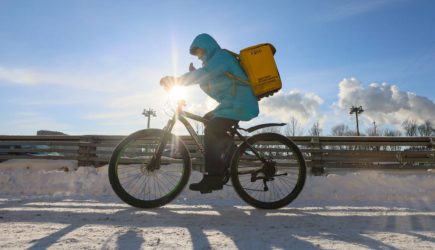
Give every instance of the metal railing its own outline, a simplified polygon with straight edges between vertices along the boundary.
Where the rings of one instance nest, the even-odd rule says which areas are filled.
[[[308,165],[314,173],[321,173],[327,168],[387,169],[435,169],[435,137],[327,137],[296,136],[290,137],[300,148],[303,153]],[[90,135],[82,136],[0,136],[0,161],[12,159],[64,159],[77,160],[79,166],[93,166],[98,167],[108,163],[114,147],[126,136]],[[200,157],[195,144],[190,136],[181,136],[191,154]],[[203,161],[195,161],[194,164],[199,164]]]

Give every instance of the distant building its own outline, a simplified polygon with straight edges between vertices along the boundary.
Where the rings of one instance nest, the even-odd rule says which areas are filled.
[[[38,137],[40,134],[41,136],[44,135],[67,135],[67,134],[57,131],[42,130],[38,130],[37,133]]]

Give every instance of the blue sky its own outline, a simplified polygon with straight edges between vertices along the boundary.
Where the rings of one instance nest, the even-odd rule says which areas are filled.
[[[246,125],[272,120],[286,122],[290,115],[299,119],[305,131],[318,119],[324,128],[324,134],[328,134],[331,127],[342,122],[353,128],[353,118],[347,114],[347,106],[355,104],[371,107],[362,118],[362,128],[368,128],[374,119],[381,126],[398,126],[403,119],[409,118],[435,120],[433,111],[435,96],[435,1],[381,0],[375,1],[260,1],[9,1],[0,0],[0,114],[2,118],[0,134],[33,134],[40,129],[58,130],[71,134],[126,134],[146,126],[146,122],[140,111],[151,106],[159,116],[152,121],[152,127],[162,127],[167,119],[164,109],[167,96],[157,83],[161,76],[184,73],[191,62],[200,67],[200,62],[188,54],[188,48],[193,38],[200,33],[210,33],[223,47],[236,51],[256,43],[271,42],[277,49],[276,60],[284,83],[282,93],[261,102],[262,115]],[[196,87],[189,88],[189,109],[202,113],[214,105]],[[387,107],[389,103],[395,103],[396,109]]]

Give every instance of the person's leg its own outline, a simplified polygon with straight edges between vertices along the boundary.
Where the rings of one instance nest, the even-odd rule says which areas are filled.
[[[227,131],[234,125],[238,122],[234,120],[222,118],[213,118],[207,125],[204,132],[205,162],[205,167],[207,175],[222,175],[224,171],[224,166],[222,160],[222,155],[227,148],[233,143],[233,138],[227,134]]]
[[[225,166],[222,161],[221,156],[224,151],[233,140],[226,132],[239,121],[222,118],[213,118],[208,123],[204,132],[204,142],[205,152],[204,156],[205,160],[205,172],[203,179],[199,183],[191,184],[189,189],[204,192],[210,192],[214,190],[222,189],[222,183]]]

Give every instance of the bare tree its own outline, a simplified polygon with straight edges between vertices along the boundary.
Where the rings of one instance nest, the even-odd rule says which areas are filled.
[[[366,130],[367,135],[370,136],[379,136],[383,134],[384,133],[381,129],[377,128],[376,129],[372,128],[370,128]]]
[[[424,123],[418,126],[418,131],[420,136],[431,136],[434,132],[434,127],[433,129],[431,121],[427,120]]]
[[[349,135],[349,132],[350,130],[348,126],[344,124],[339,124],[333,127],[332,127],[331,131],[331,135],[334,136],[344,136]],[[340,145],[338,146],[330,146],[331,148],[336,149],[347,149],[350,147],[346,146]]]
[[[333,127],[332,127],[331,131],[331,135],[336,136],[349,136],[356,135],[356,132],[351,130],[347,125],[343,124],[340,124]]]
[[[258,129],[258,133],[280,133],[280,127],[276,126],[273,126],[269,127],[263,128],[259,130]]]
[[[398,130],[397,130],[386,128],[383,132],[383,136],[393,136],[391,137],[401,136],[401,132]],[[384,149],[387,150],[399,150],[400,148],[400,146],[385,146]]]
[[[383,136],[393,136],[393,137],[397,136],[401,136],[401,132],[398,130],[397,130],[386,128],[383,132]]]
[[[411,119],[407,119],[402,123],[402,127],[405,131],[405,135],[408,136],[416,136],[417,134],[417,124],[416,120]]]
[[[321,132],[322,134],[322,129],[320,127],[319,121],[318,121],[314,123],[312,127],[311,127],[309,131],[309,135],[314,136],[320,136]]]
[[[294,136],[302,134],[300,124],[298,120],[293,116],[292,115],[289,122],[284,128],[284,129],[283,133],[287,136]]]

